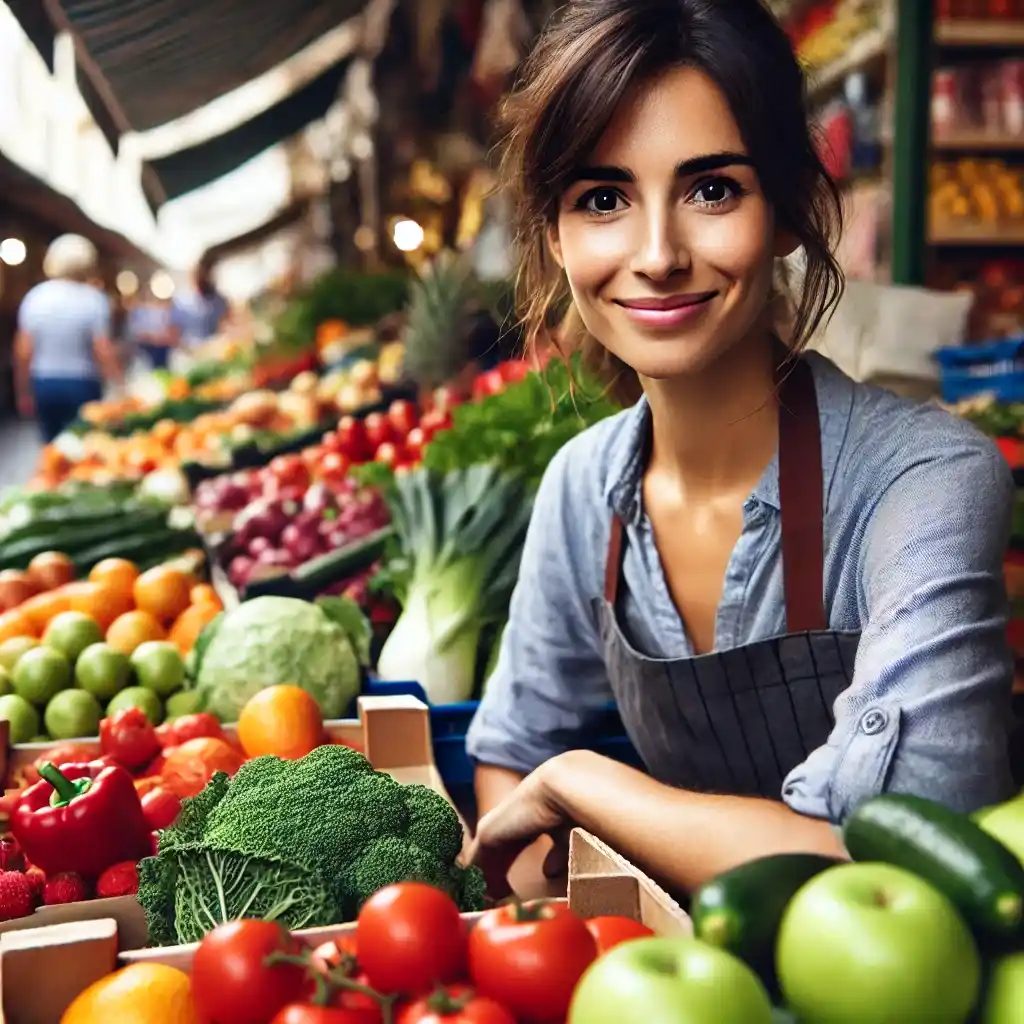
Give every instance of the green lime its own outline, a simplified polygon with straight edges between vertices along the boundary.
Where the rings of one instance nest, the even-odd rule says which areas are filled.
[[[15,694],[7,694],[0,697],[0,719],[9,722],[9,743],[14,744],[29,742],[40,730],[39,714],[35,708],[24,698]]]
[[[9,673],[6,668],[0,667],[0,695],[6,695],[13,692],[13,685]]]
[[[163,706],[161,700],[152,690],[137,686],[133,686],[123,690],[110,700],[107,706],[106,713],[108,717],[127,708],[137,707],[142,710],[153,725],[159,725],[163,718]]]
[[[12,673],[18,661],[26,652],[39,646],[39,641],[30,637],[19,636],[12,637],[0,644],[0,666]]]
[[[64,740],[68,739],[94,736],[98,734],[102,710],[101,705],[93,695],[81,689],[69,689],[56,694],[47,705],[44,717],[46,731],[55,739]]]
[[[197,690],[180,690],[168,697],[166,701],[166,720],[170,720],[201,711],[203,706],[203,698]]]
[[[68,688],[71,684],[71,665],[65,656],[55,649],[45,646],[41,646],[28,651],[20,658],[13,672],[12,679],[15,693],[37,706],[45,706],[49,700],[59,692]]]
[[[86,648],[103,640],[103,634],[95,620],[81,612],[67,611],[55,616],[46,629],[42,638],[43,644],[62,652],[73,664]]]
[[[28,742],[33,743],[46,743],[51,742],[52,738],[46,733],[40,733],[30,739]]]
[[[148,641],[139,645],[131,655],[131,665],[135,672],[139,686],[149,689],[163,699],[183,687],[185,676],[184,662],[176,646],[168,641]]]
[[[84,650],[75,665],[75,679],[77,686],[91,694],[101,701],[108,701],[129,684],[132,672],[128,657],[104,642],[93,644]]]

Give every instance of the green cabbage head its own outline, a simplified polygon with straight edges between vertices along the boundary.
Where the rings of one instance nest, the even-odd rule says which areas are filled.
[[[329,618],[318,605],[291,598],[267,596],[248,601],[219,617],[215,631],[204,650],[197,672],[196,687],[203,699],[203,707],[224,722],[236,722],[244,705],[259,691],[273,685],[288,684],[300,687],[316,698],[326,719],[343,717],[360,688],[361,674],[359,661],[345,630]]]

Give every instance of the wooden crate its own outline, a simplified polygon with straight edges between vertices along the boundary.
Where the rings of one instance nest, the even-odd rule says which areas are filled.
[[[118,921],[112,918],[61,924],[0,935],[0,992],[5,1020],[11,1024],[59,1024],[60,1014],[85,987],[110,973],[117,964],[158,963],[189,971],[196,945],[149,949],[127,948]],[[594,837],[579,829],[572,833],[567,899],[571,908],[581,916],[620,915],[642,922],[660,935],[673,936],[691,934],[690,920],[677,903],[647,876]],[[354,923],[305,930],[295,933],[311,945],[353,934]],[[470,924],[481,915],[469,914],[463,916]]]

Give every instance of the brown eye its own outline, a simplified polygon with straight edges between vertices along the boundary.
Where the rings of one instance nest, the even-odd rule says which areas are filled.
[[[618,190],[606,187],[592,189],[580,196],[575,205],[577,209],[599,216],[619,212],[623,209],[624,199]]]

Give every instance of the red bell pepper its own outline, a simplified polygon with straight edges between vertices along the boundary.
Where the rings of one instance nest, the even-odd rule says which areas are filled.
[[[114,716],[103,719],[100,724],[100,745],[102,754],[130,771],[134,771],[148,764],[160,751],[160,743],[154,728],[141,708],[131,707],[117,712]]]
[[[131,776],[124,768],[100,762],[65,764],[60,770],[48,762],[39,767],[40,781],[25,791],[15,809],[10,824],[11,830],[29,861],[49,875],[65,872],[76,872],[92,882],[107,868],[122,861],[139,860],[151,854],[151,833]]]

